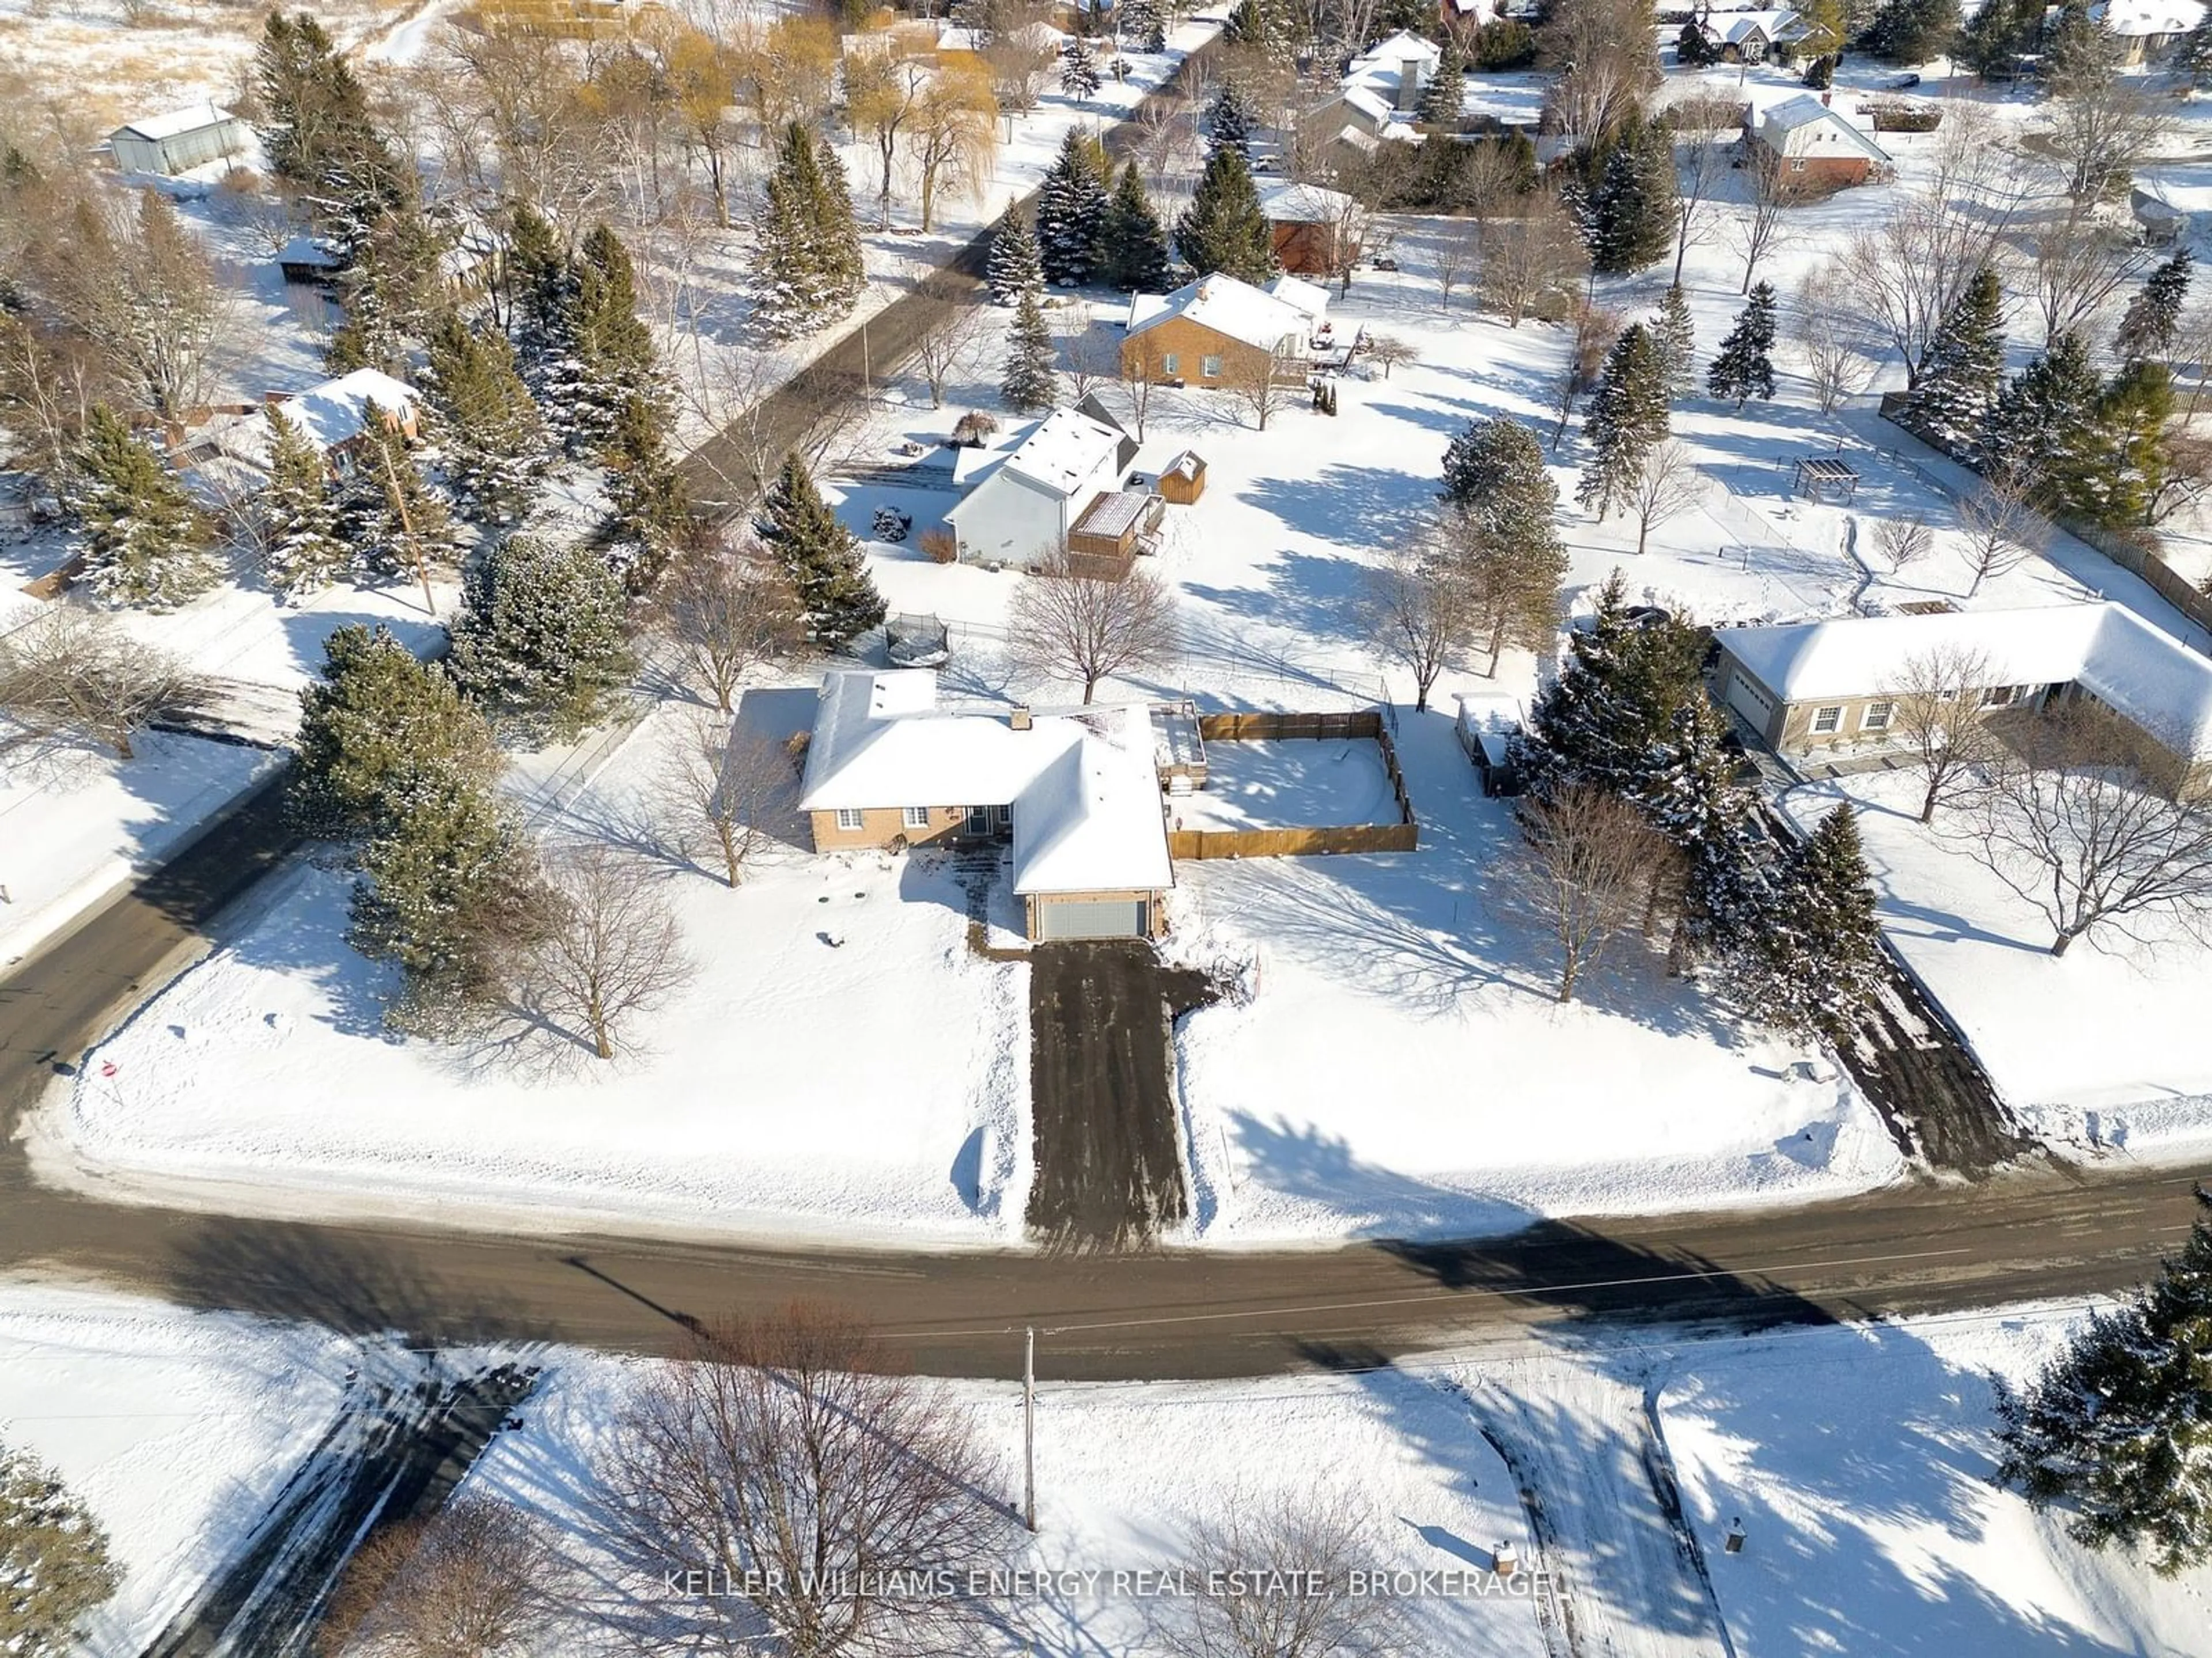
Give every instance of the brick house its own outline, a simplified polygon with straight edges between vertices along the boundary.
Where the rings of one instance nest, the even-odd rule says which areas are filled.
[[[1774,157],[1781,179],[1787,185],[1816,194],[1863,183],[1876,168],[1889,168],[1893,159],[1871,137],[1832,108],[1821,97],[1806,93],[1771,106],[1754,117],[1746,141],[1765,149]]]
[[[1358,239],[1363,216],[1354,198],[1342,191],[1304,183],[1278,182],[1260,191],[1261,206],[1269,225],[1275,259],[1284,270],[1297,275],[1329,277],[1356,261],[1361,251]]]
[[[1235,385],[1264,373],[1282,382],[1302,383],[1308,375],[1312,331],[1319,319],[1291,301],[1218,272],[1200,278],[1166,296],[1133,295],[1120,354],[1124,376],[1143,375],[1157,383],[1203,386]],[[1298,284],[1306,295],[1316,292],[1310,284]]]
[[[1094,705],[1068,711],[972,711],[939,708],[933,671],[834,671],[823,677],[799,798],[817,851],[1011,841],[1014,890],[1023,900],[1027,935],[1034,940],[1158,937],[1164,929],[1164,892],[1173,885],[1157,741],[1147,707]]]

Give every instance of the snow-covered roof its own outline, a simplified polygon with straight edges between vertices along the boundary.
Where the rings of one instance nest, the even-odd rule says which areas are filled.
[[[1071,531],[1117,539],[1142,518],[1154,497],[1144,490],[1116,490],[1101,494],[1085,511]]]
[[[1328,304],[1328,294],[1325,286],[1285,273],[1272,278],[1262,291],[1301,313],[1310,326],[1317,326],[1325,318]]]
[[[1273,353],[1287,339],[1294,341],[1305,331],[1306,319],[1297,308],[1251,285],[1217,271],[1193,281],[1161,299],[1147,295],[1134,296],[1129,314],[1128,332],[1133,336],[1174,317],[1182,317],[1201,328]],[[1140,308],[1137,298],[1149,302]]]
[[[1174,475],[1194,480],[1205,468],[1206,463],[1195,451],[1186,450],[1180,452],[1162,469],[1161,477]]]
[[[2104,22],[2115,34],[2124,37],[2154,37],[2186,33],[2203,22],[2207,7],[2197,0],[2100,0],[2088,8],[2090,18]]]
[[[1364,83],[1353,82],[1346,84],[1340,94],[1341,101],[1379,125],[1387,125],[1391,122],[1395,112],[1392,104],[1370,87]]]
[[[276,256],[276,262],[281,265],[295,265],[335,270],[343,263],[343,255],[334,246],[310,234],[301,233],[292,236]]]
[[[1283,181],[1266,185],[1257,192],[1263,216],[1273,222],[1304,224],[1332,224],[1339,222],[1355,199],[1345,192],[1306,183]]]
[[[1796,155],[1802,149],[1793,142],[1793,135],[1817,126],[1833,132],[1846,146],[1858,150],[1874,162],[1887,164],[1892,159],[1873,137],[1813,94],[1802,94],[1769,106],[1759,114],[1757,131],[1763,140],[1776,151]]]
[[[234,121],[238,118],[209,101],[160,115],[136,119],[116,130],[117,134],[131,134],[149,142],[159,142]]]
[[[1164,889],[1172,882],[1149,712],[1142,704],[1034,714],[1028,729],[1018,731],[1004,714],[939,708],[933,670],[835,671],[824,676],[799,805],[806,811],[930,805],[1006,805],[1012,823],[1017,892]]]
[[[277,407],[318,448],[325,450],[358,437],[364,429],[368,405],[372,403],[386,413],[404,417],[414,409],[418,395],[412,387],[374,368],[362,368],[325,382],[283,401]]]
[[[2198,655],[2119,604],[2105,602],[2021,609],[1847,618],[1792,625],[1721,629],[1717,637],[1763,686],[1788,703],[1867,696],[1893,689],[1911,659],[1941,650],[1973,653],[1986,659],[1990,685],[2078,684],[2179,751],[2196,759],[2212,758],[2212,660]]]
[[[1755,33],[1771,41],[1781,42],[1798,39],[1808,32],[1808,27],[1793,9],[1779,9],[1738,12],[1708,23],[1707,33],[1723,43],[1739,45]]]
[[[1042,419],[1005,459],[1004,469],[1062,497],[1073,495],[1095,477],[1101,465],[1109,464],[1115,456],[1125,434],[1118,428],[1074,409],[1057,409]]]
[[[1436,67],[1441,62],[1441,50],[1435,43],[1406,30],[1400,30],[1351,59],[1351,74],[1356,76],[1364,70],[1386,69],[1395,73],[1407,60],[1418,60],[1425,70]]]

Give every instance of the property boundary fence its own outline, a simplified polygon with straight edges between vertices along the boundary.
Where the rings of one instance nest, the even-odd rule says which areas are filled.
[[[1418,826],[1389,730],[1380,709],[1311,713],[1238,710],[1200,715],[1200,735],[1206,743],[1268,740],[1368,739],[1380,747],[1399,817],[1394,823],[1246,829],[1170,830],[1169,837],[1171,859],[1199,859],[1412,851],[1418,847]]]

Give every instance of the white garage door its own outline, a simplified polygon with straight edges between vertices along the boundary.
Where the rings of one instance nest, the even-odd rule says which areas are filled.
[[[1146,937],[1146,904],[1143,900],[1041,899],[1038,906],[1039,938],[1047,940],[1072,940]]]
[[[1741,671],[1732,672],[1727,698],[1729,706],[1746,718],[1762,736],[1766,732],[1776,708],[1774,701],[1767,695]]]

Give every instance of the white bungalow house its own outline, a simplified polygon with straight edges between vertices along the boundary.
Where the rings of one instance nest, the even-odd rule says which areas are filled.
[[[2166,53],[2203,21],[2207,9],[2201,0],[2100,0],[2088,8],[2090,18],[2104,23],[2120,45],[2123,61],[2131,65],[2147,63]]]
[[[799,797],[817,852],[1011,839],[1014,890],[1023,902],[1027,936],[1039,941],[1155,937],[1164,929],[1164,895],[1173,884],[1157,734],[1146,705],[1097,705],[1062,711],[941,708],[933,671],[834,671],[823,677]]]
[[[244,151],[252,139],[249,127],[236,116],[209,102],[132,122],[113,131],[107,140],[117,167],[120,171],[173,176]]]
[[[1066,551],[1068,531],[1097,497],[1119,489],[1135,447],[1128,435],[1094,400],[1086,400],[1085,407],[1058,410],[1041,420],[1014,446],[1001,451],[979,452],[971,465],[963,467],[956,455],[956,480],[971,483],[963,498],[945,514],[955,533],[959,560],[995,566],[1030,567]]]

